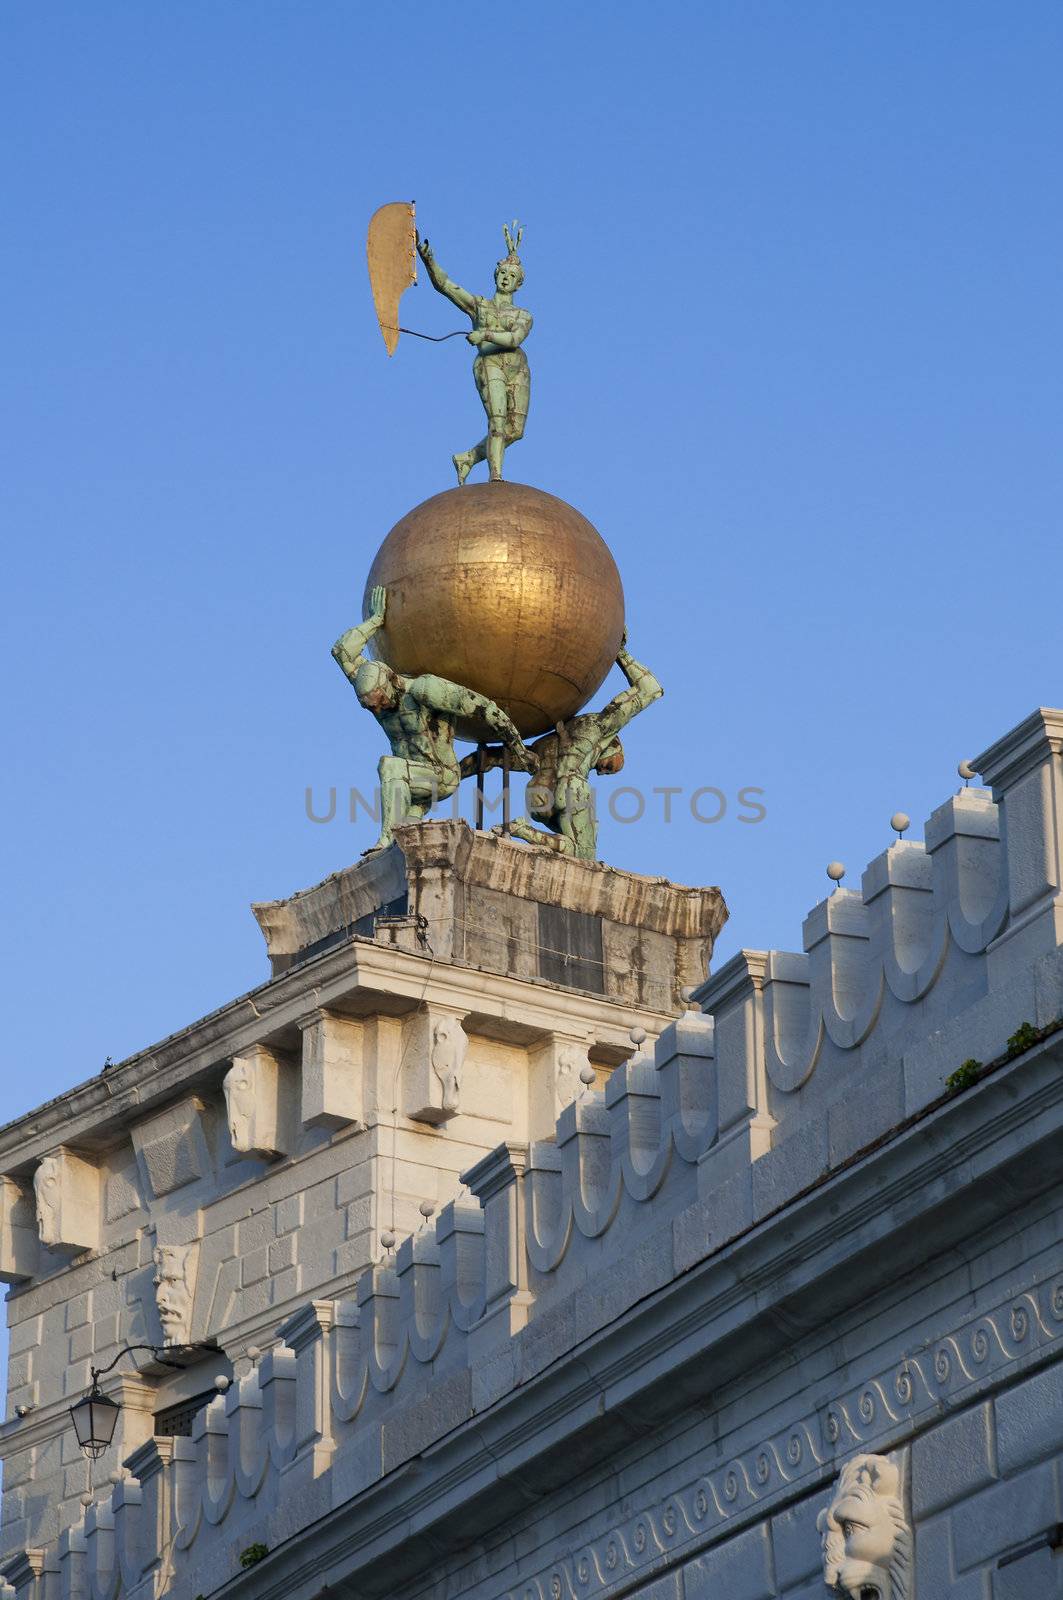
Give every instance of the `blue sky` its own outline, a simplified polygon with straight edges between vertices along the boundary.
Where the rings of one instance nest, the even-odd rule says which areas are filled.
[[[507,470],[580,506],[612,545],[625,582],[632,647],[665,681],[667,697],[629,730],[627,784],[720,788],[730,805],[714,826],[653,796],[641,823],[604,822],[601,853],[616,866],[724,887],[733,918],[718,948],[794,947],[832,856],[858,870],[889,842],[894,809],[921,821],[956,785],[955,767],[1040,703],[1059,703],[1061,8],[1051,3],[838,3],[558,4],[475,10],[286,0],[38,3],[0,16],[4,221],[0,250],[4,567],[6,1003],[0,1117],[15,1116],[263,980],[266,954],[247,906],[309,884],[358,858],[370,826],[307,821],[304,791],[371,784],[382,741],[328,656],[332,639],[355,619],[374,549],[407,508],[450,484],[450,454],[479,435],[467,346],[404,341],[389,363],[373,315],[364,263],[364,227],[376,205],[411,196],[444,264],[459,281],[486,291],[506,217],[522,218],[533,389],[530,425]],[[435,333],[458,325],[424,282],[403,301],[403,319]],[[763,788],[764,822],[739,822],[738,789]]]

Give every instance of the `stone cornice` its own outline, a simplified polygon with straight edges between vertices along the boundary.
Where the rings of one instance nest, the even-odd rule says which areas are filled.
[[[716,937],[727,918],[720,888],[680,886],[664,878],[631,873],[607,865],[527,849],[487,832],[476,832],[461,822],[441,820],[395,830],[412,881],[427,868],[453,868],[463,882],[521,898],[546,903],[679,937]]]
[[[462,1175],[462,1182],[484,1204],[501,1190],[517,1182],[526,1169],[528,1157],[528,1145],[507,1141],[502,1143]]]
[[[194,1023],[0,1129],[0,1173],[26,1173],[44,1155],[61,1143],[77,1147],[114,1140],[132,1121],[182,1095],[208,1086],[232,1054],[294,1028],[312,1011],[351,1003],[356,997],[369,1015],[376,995],[387,1002],[378,1009],[397,1013],[433,996],[463,1013],[496,1013],[545,1033],[555,1031],[569,1014],[598,1020],[615,1031],[618,1045],[626,1042],[634,1012],[630,1005],[547,982],[515,978],[456,963],[433,967],[430,957],[412,954],[362,938],[355,938],[281,974]],[[650,1012],[664,1026],[671,1017]]]
[[[427,1549],[435,1562],[557,1483],[557,1462],[579,1442],[580,1459],[589,1462],[594,1439],[604,1460],[620,1439],[637,1435],[651,1414],[656,1424],[707,1400],[724,1384],[786,1351],[805,1328],[820,1327],[897,1281],[904,1272],[961,1244],[1058,1180],[1056,1152],[1063,1121],[1059,1036],[1055,1036],[963,1094],[935,1107],[913,1127],[876,1145],[723,1248],[714,1247],[712,1203],[697,1205],[641,1244],[653,1255],[674,1250],[677,1276],[573,1344],[559,1341],[556,1357],[485,1411],[454,1428],[369,1489],[281,1544],[252,1576],[238,1575],[216,1593],[228,1600],[312,1600],[326,1584],[337,1593],[386,1594],[414,1577]],[[543,1337],[551,1316],[573,1315],[560,1305],[516,1337]],[[593,1284],[577,1296],[583,1306],[594,1300]]]
[[[1046,755],[1059,756],[1063,747],[1063,710],[1042,707],[1037,709],[979,756],[973,763],[976,771],[992,786],[995,798],[1005,788],[1042,763]]]

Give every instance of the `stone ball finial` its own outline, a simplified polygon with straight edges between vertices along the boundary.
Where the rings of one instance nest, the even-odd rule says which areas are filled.
[[[694,1009],[695,1006],[696,986],[688,985],[681,988],[680,993],[680,998],[684,1005],[689,1009]]]
[[[222,1395],[226,1394],[231,1386],[231,1380],[228,1376],[220,1375],[214,1379],[214,1386],[218,1393]]]
[[[646,1030],[639,1025],[635,1025],[629,1031],[629,1038],[636,1047],[639,1050],[647,1038]]]
[[[910,826],[911,822],[910,816],[902,811],[897,811],[892,816],[890,820],[890,827],[901,837]]]
[[[79,1497],[79,1503],[86,1509],[94,1504],[94,1495],[90,1492],[85,1490]]]
[[[834,860],[829,862],[826,868],[826,873],[828,877],[836,886],[840,884],[845,875],[846,871],[845,865],[841,861]]]
[[[436,1208],[434,1202],[425,1199],[421,1201],[418,1208],[421,1215],[426,1222],[431,1218],[434,1213]]]
[[[588,1062],[580,1070],[579,1077],[582,1084],[588,1089],[596,1083],[597,1077],[594,1067]]]
[[[968,759],[964,759],[959,762],[957,768],[958,775],[963,779],[965,786],[974,778],[978,775],[976,770]]]
[[[389,1253],[393,1250],[396,1242],[396,1235],[392,1230],[388,1229],[381,1232],[380,1237],[380,1241],[384,1250]]]

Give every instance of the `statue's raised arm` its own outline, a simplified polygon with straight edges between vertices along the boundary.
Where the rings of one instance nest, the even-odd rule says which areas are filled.
[[[474,380],[487,417],[488,433],[474,445],[452,457],[459,484],[463,484],[472,468],[486,459],[492,481],[502,480],[504,451],[523,436],[530,400],[530,372],[522,346],[532,327],[532,313],[513,302],[524,281],[524,269],[517,251],[524,231],[516,222],[503,228],[508,253],[495,265],[495,293],[490,297],[474,295],[452,281],[436,259],[427,238],[417,235],[417,250],[435,289],[471,318],[473,326],[466,338],[476,351],[473,367]]]
[[[452,281],[437,261],[427,238],[417,234],[417,250],[426,270],[433,287],[447,298],[463,312],[474,319],[476,314],[476,296]]]

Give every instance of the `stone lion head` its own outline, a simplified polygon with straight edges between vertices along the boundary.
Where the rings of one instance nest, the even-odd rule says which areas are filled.
[[[883,1456],[857,1455],[843,1465],[831,1505],[816,1520],[822,1541],[824,1582],[834,1594],[854,1600],[911,1600],[912,1536],[902,1503],[899,1468]]]

